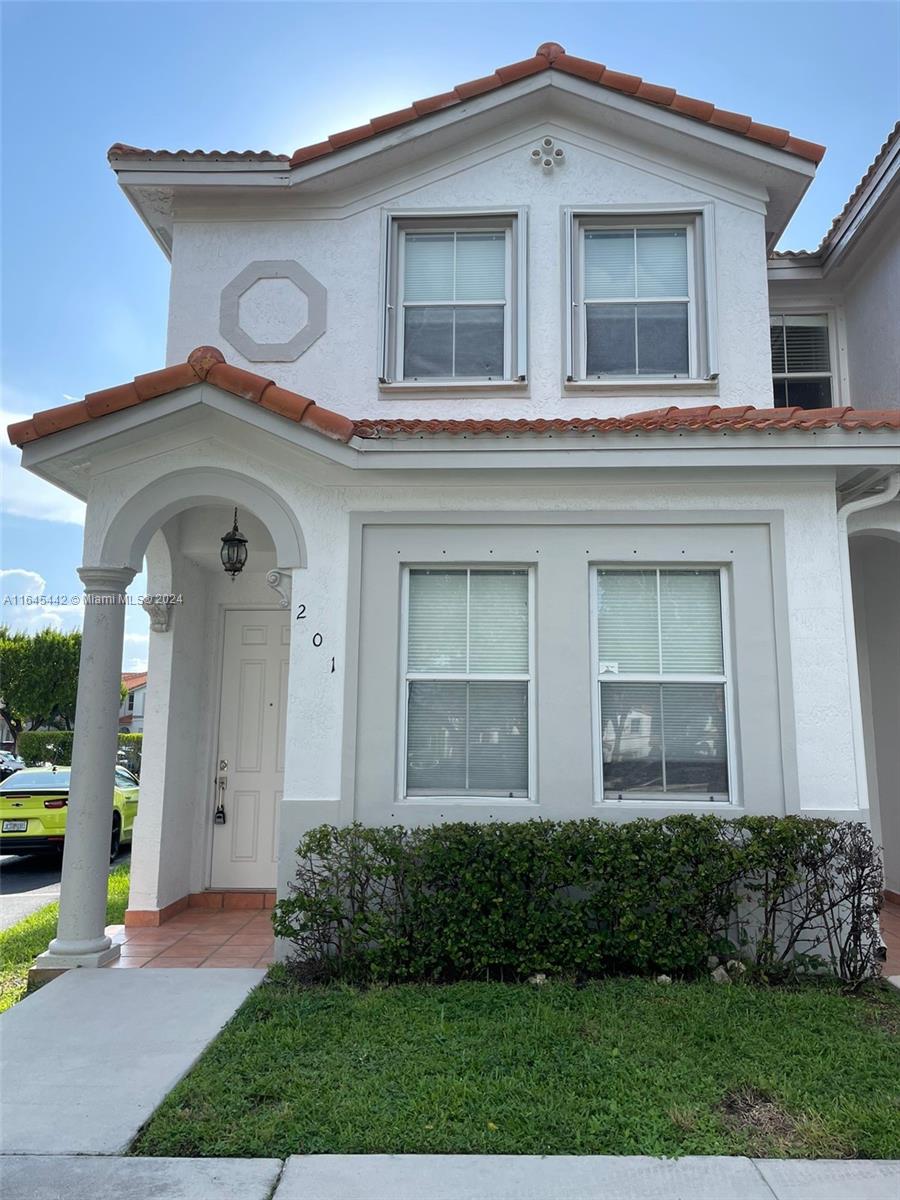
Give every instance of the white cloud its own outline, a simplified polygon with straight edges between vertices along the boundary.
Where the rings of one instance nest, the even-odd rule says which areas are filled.
[[[0,622],[15,632],[36,633],[43,629],[68,630],[80,629],[82,619],[82,611],[79,603],[57,604],[58,597],[46,597],[46,581],[38,572],[23,568],[9,568],[0,570],[0,586],[2,590],[2,606],[0,610]]]
[[[2,493],[2,511],[10,515],[83,526],[85,508],[84,503],[20,467],[20,450],[11,446],[4,435],[0,448],[0,461],[4,482]],[[4,431],[9,424],[28,419],[34,411],[52,406],[52,400],[32,403],[29,398],[5,385],[3,396],[3,406],[0,410],[0,423]],[[67,401],[73,398],[64,396]]]

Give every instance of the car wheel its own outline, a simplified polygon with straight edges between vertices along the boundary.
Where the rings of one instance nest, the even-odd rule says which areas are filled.
[[[110,849],[110,862],[114,862],[120,853],[121,845],[121,822],[118,814],[116,813],[113,818]]]

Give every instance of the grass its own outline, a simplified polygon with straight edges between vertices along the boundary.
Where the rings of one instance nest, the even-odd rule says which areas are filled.
[[[879,984],[853,998],[828,985],[774,988],[614,979],[579,988],[559,982],[536,986],[468,983],[443,987],[409,986],[357,991],[341,986],[300,989],[277,966],[150,1120],[131,1148],[135,1154],[186,1156],[285,1156],[296,1153],[749,1154],[773,1157],[900,1158],[900,995]]]
[[[44,951],[56,933],[59,903],[53,902],[0,933],[0,1012],[4,1011],[23,997],[26,991],[28,972],[38,954]],[[127,906],[130,875],[130,866],[124,865],[113,870],[109,877],[107,908],[107,924],[121,923]]]

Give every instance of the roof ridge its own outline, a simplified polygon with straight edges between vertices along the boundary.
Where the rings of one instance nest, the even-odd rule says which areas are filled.
[[[229,161],[243,158],[261,161],[287,161],[295,168],[388,131],[414,122],[424,117],[544,71],[553,69],[643,101],[794,155],[818,165],[825,153],[825,146],[793,136],[788,130],[756,122],[748,115],[719,108],[710,102],[678,93],[675,89],[645,81],[641,77],[612,70],[600,63],[568,54],[560,43],[546,41],[538,47],[533,56],[498,68],[486,76],[458,84],[449,91],[426,97],[394,112],[374,117],[356,127],[339,131],[316,143],[300,147],[291,155],[277,155],[267,151],[190,151],[144,150],[122,143],[115,143],[107,154],[111,160],[135,157],[150,157],[164,160],[182,158]]]

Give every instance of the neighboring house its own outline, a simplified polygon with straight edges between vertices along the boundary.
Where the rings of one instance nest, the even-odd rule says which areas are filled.
[[[11,427],[25,466],[87,501],[82,577],[87,593],[72,798],[86,813],[63,885],[59,934],[44,965],[98,964],[116,953],[102,936],[110,753],[123,631],[122,592],[147,558],[151,629],[141,801],[129,920],[160,921],[203,889],[286,889],[300,835],[321,822],[370,824],[599,816],[612,821],[685,812],[825,815],[869,822],[885,841],[889,886],[900,892],[900,823],[896,680],[900,559],[900,402],[896,378],[897,134],[818,253],[771,255],[824,154],[822,146],[573,56],[549,42],[533,57],[292,154],[113,149],[109,158],[125,193],[172,265],[167,366]],[[236,509],[249,558],[235,579],[224,574],[219,554]],[[854,630],[849,543],[860,601]]]
[[[127,672],[122,674],[122,683],[126,689],[126,695],[119,708],[118,724],[120,733],[143,733],[144,706],[147,687],[147,672]]]
[[[15,735],[4,717],[0,716],[0,749],[14,752],[16,740]]]

